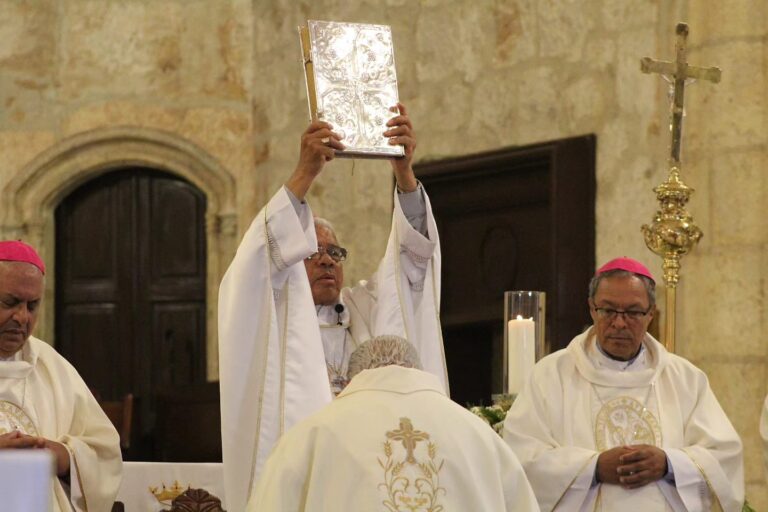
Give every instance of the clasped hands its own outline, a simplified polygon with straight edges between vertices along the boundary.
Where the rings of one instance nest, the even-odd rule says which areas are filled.
[[[64,477],[69,474],[70,466],[70,454],[66,447],[62,444],[42,437],[32,436],[16,431],[0,435],[0,450],[7,449],[49,449],[53,454],[55,459],[57,476]]]
[[[658,447],[646,444],[621,446],[601,452],[597,461],[597,477],[599,482],[609,484],[619,485],[627,489],[638,488],[663,478],[668,472],[666,453]]]

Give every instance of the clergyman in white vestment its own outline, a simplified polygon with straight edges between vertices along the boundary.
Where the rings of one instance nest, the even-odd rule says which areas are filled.
[[[344,148],[341,139],[327,122],[313,122],[303,134],[299,162],[290,179],[258,214],[244,237],[221,285],[219,299],[220,376],[224,470],[228,507],[243,510],[264,462],[283,431],[327,404],[346,385],[348,358],[357,345],[378,334],[396,334],[409,340],[418,348],[425,370],[433,374],[447,391],[447,379],[439,320],[440,274],[439,238],[427,196],[410,167],[416,142],[406,109],[399,104],[399,114],[388,122],[390,143],[404,145],[406,157],[390,161],[397,183],[391,232],[384,257],[373,277],[351,288],[343,288],[343,262],[347,255],[327,221],[315,220],[305,197],[315,178],[334,157],[334,150]]]
[[[75,369],[49,345],[31,336],[36,322],[44,287],[44,264],[34,250],[22,242],[0,241],[0,449],[49,449],[54,455],[57,477],[54,482],[54,511],[107,512],[111,509],[120,485],[122,464],[118,433],[98,404]]]
[[[688,361],[669,352],[646,332],[655,305],[655,283],[648,269],[635,260],[620,257],[600,268],[590,284],[589,305],[594,324],[565,348],[541,360],[507,416],[503,436],[522,462],[542,510],[585,511],[710,511],[740,512],[744,499],[744,483],[742,443],[709,386],[706,375]]]
[[[445,511],[468,512],[539,511],[535,496],[515,455],[486,423],[445,396],[442,385],[435,375],[420,370],[415,349],[403,339],[393,336],[381,336],[366,342],[351,356],[350,373],[354,378],[333,403],[298,424],[283,436],[269,459],[247,510],[251,512],[306,512],[367,511],[412,512]]]

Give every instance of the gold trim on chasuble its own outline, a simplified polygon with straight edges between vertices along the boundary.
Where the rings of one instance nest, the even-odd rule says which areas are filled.
[[[439,494],[447,494],[446,488],[440,486],[439,475],[445,459],[437,460],[437,445],[430,440],[430,435],[426,432],[415,430],[410,419],[404,416],[399,422],[399,428],[384,433],[387,440],[383,443],[384,458],[376,458],[384,471],[384,481],[377,486],[386,492],[386,497],[382,502],[387,512],[444,512],[444,506],[439,503]]]
[[[600,452],[623,445],[646,444],[656,446],[661,446],[662,440],[662,434],[656,417],[641,403],[633,398],[625,396],[619,396],[604,403],[596,416],[594,430],[596,448]]]
[[[33,436],[39,436],[38,430],[29,416],[20,406],[8,401],[0,400],[0,435],[6,434],[15,431],[19,431],[25,434]]]
[[[709,478],[703,468],[688,449],[684,447],[682,450],[691,460],[697,468],[705,481],[707,486],[710,493],[714,498],[714,503],[711,508],[715,512],[723,512],[724,510],[720,501],[719,497],[714,488]],[[717,508],[714,508],[716,504]]]

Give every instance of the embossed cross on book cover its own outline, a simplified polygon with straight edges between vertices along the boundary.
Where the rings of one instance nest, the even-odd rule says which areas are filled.
[[[308,20],[306,25],[299,28],[311,118],[325,121],[333,125],[335,131],[343,136],[342,142],[346,147],[345,151],[337,152],[337,156],[380,158],[400,157],[404,155],[403,146],[391,146],[382,133],[387,130],[386,122],[396,115],[389,109],[398,103],[398,92],[391,30],[389,26]]]

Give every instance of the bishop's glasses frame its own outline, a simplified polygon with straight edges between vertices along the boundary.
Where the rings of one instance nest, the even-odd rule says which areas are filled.
[[[605,321],[612,322],[621,314],[625,320],[625,321],[636,322],[640,321],[652,311],[653,307],[651,305],[646,311],[636,310],[620,310],[612,308],[592,306],[592,308],[600,319]]]

